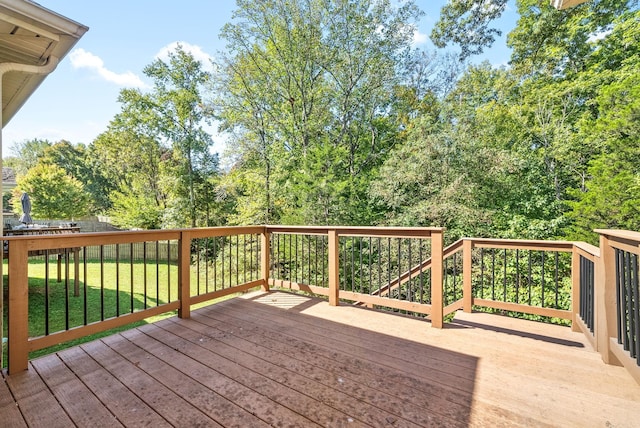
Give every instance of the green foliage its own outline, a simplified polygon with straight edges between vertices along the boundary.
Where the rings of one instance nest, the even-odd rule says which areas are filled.
[[[37,165],[45,150],[53,144],[47,140],[34,139],[25,141],[16,145],[13,150],[15,154],[13,157],[4,160],[6,166],[14,168],[17,176],[25,175],[29,170]]]
[[[22,206],[20,200],[23,191],[29,194],[32,205],[31,217],[35,218],[50,219],[70,219],[85,216],[88,212],[89,196],[80,182],[67,174],[63,169],[57,166],[41,163],[29,170],[26,175],[18,179],[12,202],[15,212],[22,213]]]
[[[222,129],[232,131],[232,145],[240,160],[238,166],[253,177],[261,177],[262,206],[255,208],[256,199],[251,200],[251,217],[267,222],[351,224],[375,221],[379,216],[367,197],[366,189],[391,146],[396,143],[397,126],[384,113],[390,109],[394,92],[404,79],[400,72],[411,57],[412,22],[420,15],[412,1],[396,6],[385,0],[357,2],[346,0],[335,2],[320,0],[305,2],[289,2],[273,0],[258,2],[240,1],[234,16],[235,22],[225,25],[221,35],[228,41],[229,54],[222,65],[223,72],[214,106],[222,121]],[[240,205],[238,211],[249,211]]]
[[[181,204],[186,204],[188,223],[183,216],[178,220],[181,225],[195,227],[198,223],[199,214],[203,211],[207,212],[211,202],[208,196],[211,192],[198,190],[208,189],[207,177],[217,174],[217,155],[212,155],[209,150],[213,142],[203,127],[209,116],[209,111],[205,108],[201,92],[210,79],[210,74],[203,69],[203,65],[179,45],[175,51],[169,53],[168,63],[158,59],[144,69],[144,73],[155,81],[152,93],[148,95],[145,101],[150,111],[150,124],[155,130],[157,139],[165,140],[170,149],[171,162],[165,165],[165,170],[174,178],[172,186],[164,191],[175,193]]]
[[[119,97],[123,110],[110,122],[108,130],[96,139],[91,147],[91,153],[104,175],[112,185],[109,198],[110,214],[116,224],[131,228],[158,228],[221,224],[215,193],[218,171],[218,157],[210,152],[212,140],[203,127],[208,117],[202,98],[201,92],[209,79],[209,73],[202,70],[203,65],[180,47],[170,54],[168,63],[158,59],[144,69],[145,74],[154,80],[154,87],[148,94],[132,89],[122,90]]]
[[[595,46],[590,42],[590,38],[608,30],[616,18],[637,4],[637,0],[608,0],[588,1],[574,7],[560,11],[552,7],[550,3],[537,0],[519,0],[517,4],[520,17],[516,27],[508,36],[508,45],[513,49],[512,64],[520,74],[528,75],[540,73],[550,76],[566,76],[583,71],[586,63]]]
[[[89,213],[93,214],[102,213],[106,211],[110,205],[108,194],[113,189],[113,185],[107,180],[97,165],[95,160],[90,152],[85,145],[81,144],[73,145],[67,141],[62,140],[47,147],[43,150],[39,163],[55,165],[65,170],[66,173],[83,184],[84,189],[90,196]]]

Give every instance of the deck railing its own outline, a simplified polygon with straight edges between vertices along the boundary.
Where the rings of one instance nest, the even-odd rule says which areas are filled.
[[[640,290],[639,277],[640,233],[636,232],[615,230],[596,230],[600,235],[600,256],[595,271],[595,325],[596,345],[605,362],[613,364],[622,364],[640,384]]]
[[[623,364],[640,383],[640,344],[639,233],[623,231],[601,231],[600,248],[581,242],[465,238],[443,248],[444,232],[443,228],[406,228],[253,226],[134,232],[117,232],[8,238],[8,358],[10,374],[27,368],[29,352],[175,310],[180,317],[189,317],[191,305],[260,286],[266,289],[273,286],[305,291],[328,297],[331,306],[346,302],[429,316],[433,327],[442,327],[446,316],[455,311],[487,308],[496,311],[559,319],[585,334],[607,363]],[[29,322],[29,299],[43,299],[37,307],[43,310],[40,323]],[[55,279],[49,270],[61,253],[65,264],[58,270],[60,277]]]
[[[269,226],[271,263],[269,285],[310,292],[329,297],[331,304],[337,304],[340,300],[378,306],[400,311],[430,315],[435,326],[442,326],[442,305],[440,301],[442,294],[442,272],[434,276],[430,265],[419,263],[435,254],[437,259],[441,261],[443,228],[389,228]]]

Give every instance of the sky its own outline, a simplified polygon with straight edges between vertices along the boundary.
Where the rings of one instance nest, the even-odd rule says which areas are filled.
[[[89,144],[107,128],[109,122],[120,110],[121,105],[116,100],[121,89],[135,87],[143,89],[150,87],[151,83],[141,71],[157,58],[162,58],[179,43],[205,64],[225,48],[225,42],[218,37],[224,24],[231,21],[236,0],[119,0],[99,1],[77,0],[37,0],[42,6],[86,26],[90,29],[29,99],[3,130],[4,156],[13,155],[16,144],[33,139],[46,139],[54,143],[63,139],[71,142]],[[510,53],[505,42],[506,35],[515,25],[517,17],[513,0],[497,25],[504,33],[486,53],[472,61],[487,60],[496,66],[508,63]],[[418,25],[414,40],[415,46],[433,49],[428,36],[446,0],[415,0],[425,13]],[[214,134],[214,151],[223,151],[224,138]]]

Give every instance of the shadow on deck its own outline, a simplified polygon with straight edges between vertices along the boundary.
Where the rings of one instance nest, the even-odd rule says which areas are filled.
[[[171,318],[33,360],[28,371],[7,377],[0,387],[0,412],[3,426],[161,426],[399,426],[633,426],[640,411],[640,388],[622,368],[604,365],[580,334],[567,328],[479,313],[458,313],[449,328],[433,330],[428,322],[349,306],[330,307],[325,301],[281,292],[264,293],[257,292],[194,311],[190,320]]]

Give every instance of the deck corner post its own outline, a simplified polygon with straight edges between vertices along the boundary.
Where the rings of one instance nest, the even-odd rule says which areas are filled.
[[[261,271],[262,291],[269,292],[270,258],[270,254],[271,250],[270,245],[270,232],[266,226],[261,234]]]
[[[339,306],[339,237],[336,229],[330,229],[328,232],[328,256],[329,304],[332,306]]]
[[[472,312],[473,299],[472,280],[472,258],[473,240],[465,238],[463,241],[463,311],[468,313]]]
[[[191,302],[190,293],[190,283],[191,251],[191,235],[190,231],[185,230],[180,233],[178,261],[178,295],[180,303],[178,311],[178,318],[190,318],[190,306]]]
[[[573,332],[582,332],[577,322],[580,315],[580,302],[581,294],[580,285],[581,281],[580,260],[580,255],[576,250],[576,246],[573,244],[572,250],[571,273],[571,281],[572,285],[571,298],[571,327]]]
[[[444,310],[443,287],[443,230],[438,230],[431,233],[431,258],[432,262],[431,269],[431,321],[432,327],[439,328],[443,328],[443,314]]]
[[[29,338],[28,325],[28,256],[27,241],[9,241],[9,256],[8,275],[9,279],[8,296],[9,317],[8,318],[8,373],[11,374],[17,373],[28,369]]]
[[[595,330],[597,349],[605,363],[615,365],[621,365],[621,363],[613,353],[610,348],[610,338],[617,338],[617,325],[616,316],[617,312],[616,293],[616,276],[615,253],[614,249],[610,244],[609,237],[602,233],[600,235],[600,257],[597,261],[595,274],[596,278],[595,285]]]

